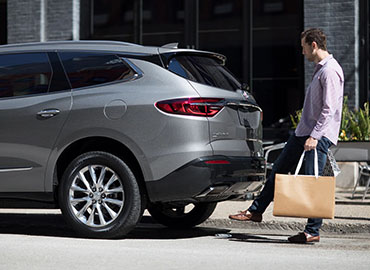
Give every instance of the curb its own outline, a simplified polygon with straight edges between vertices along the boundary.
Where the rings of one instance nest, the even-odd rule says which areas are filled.
[[[337,201],[339,200],[336,200],[335,204],[346,205],[370,205],[370,202],[368,201],[355,201],[341,200]]]
[[[203,226],[214,227],[223,227],[239,229],[264,230],[273,230],[296,231],[302,231],[307,223],[305,222],[286,222],[266,221],[259,223],[252,222],[234,221],[227,219],[209,219],[202,223]],[[345,234],[368,233],[370,232],[370,224],[348,223],[343,223],[339,224],[333,223],[324,223],[320,230],[323,232],[336,233]]]

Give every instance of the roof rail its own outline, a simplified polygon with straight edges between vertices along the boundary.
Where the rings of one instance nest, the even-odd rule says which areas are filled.
[[[111,45],[115,44],[117,45],[132,46],[136,46],[141,47],[143,46],[138,44],[132,43],[119,41],[101,40],[60,40],[56,41],[37,42],[21,43],[17,43],[11,44],[1,45],[1,47],[23,47],[36,45],[49,44],[94,44]]]

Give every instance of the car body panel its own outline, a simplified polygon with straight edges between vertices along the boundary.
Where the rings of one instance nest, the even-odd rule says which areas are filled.
[[[224,98],[224,104],[238,104],[234,106],[226,106],[215,116],[209,119],[211,144],[215,155],[246,156],[253,156],[262,157],[263,155],[262,142],[262,128],[261,109],[256,105],[252,99],[249,99],[242,95],[241,91],[230,91],[202,84],[195,82],[189,81],[197,91],[200,96]],[[244,112],[244,108],[249,106],[254,109],[250,112],[248,111]]]
[[[1,192],[44,192],[44,177],[46,166],[50,153],[67,118],[72,104],[71,95],[70,91],[64,91],[45,95],[27,96],[16,98],[0,99],[0,124],[1,128],[0,137],[0,188]],[[46,109],[57,109],[61,112],[53,117],[47,119],[38,117],[37,113]]]

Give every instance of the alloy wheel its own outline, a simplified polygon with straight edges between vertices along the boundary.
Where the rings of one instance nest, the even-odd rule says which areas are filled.
[[[122,182],[117,174],[113,170],[108,167],[100,165],[89,165],[79,170],[73,180],[69,190],[69,205],[75,217],[82,223],[88,226],[98,228],[103,227],[113,222],[118,217],[124,206],[125,200],[125,194]]]

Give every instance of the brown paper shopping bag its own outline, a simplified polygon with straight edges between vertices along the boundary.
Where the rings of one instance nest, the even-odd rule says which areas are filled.
[[[303,162],[304,152],[302,155],[298,164],[294,175],[276,174],[275,179],[274,203],[273,210],[273,215],[276,216],[292,217],[313,218],[326,218],[330,219],[334,218],[335,200],[335,176],[318,176],[318,166],[317,153],[315,149],[315,176],[303,175],[297,175]]]

